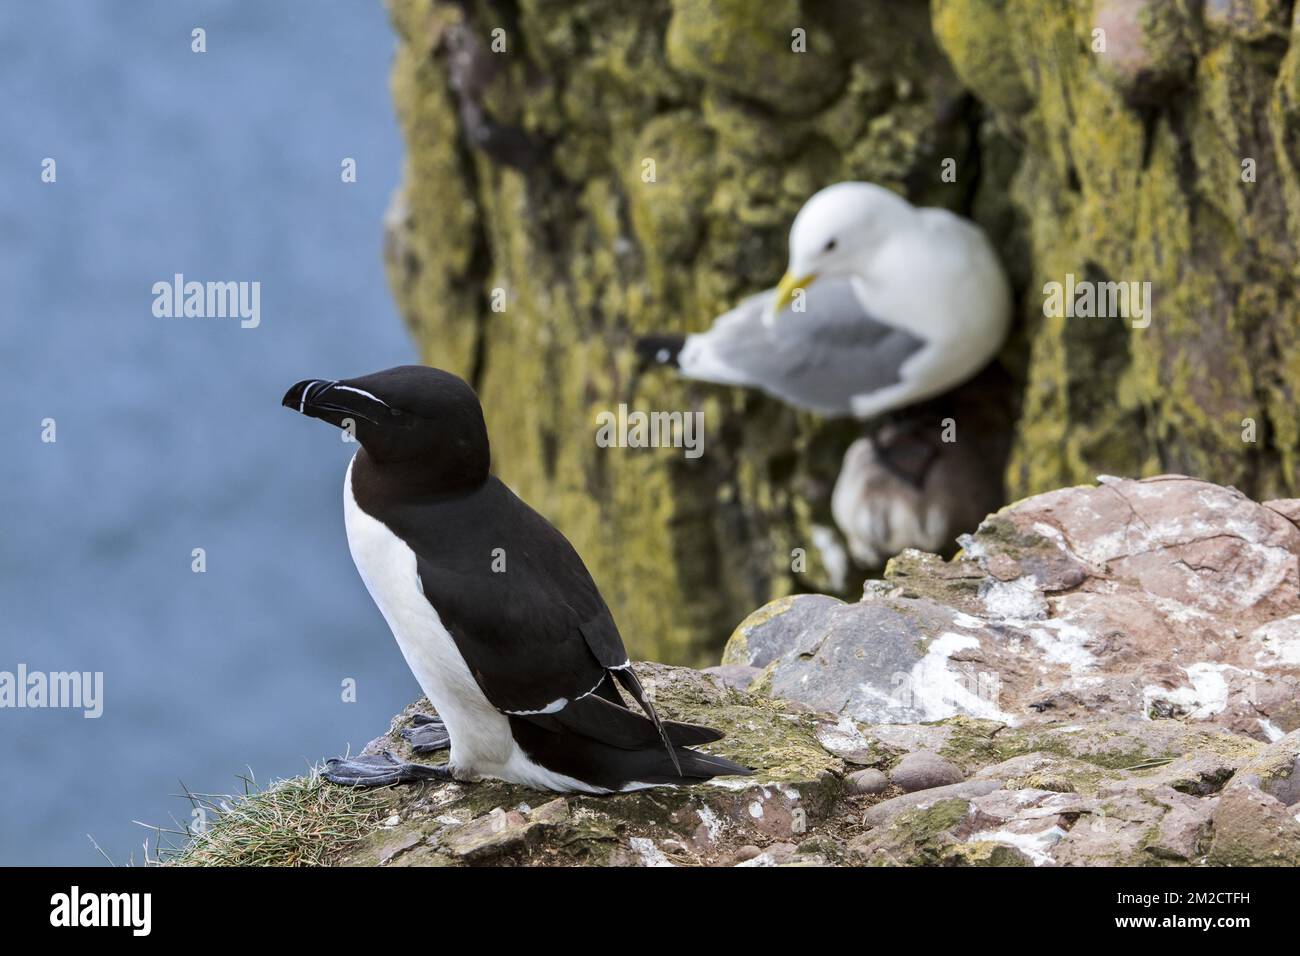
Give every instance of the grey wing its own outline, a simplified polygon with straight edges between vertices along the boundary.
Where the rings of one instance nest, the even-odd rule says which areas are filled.
[[[851,399],[899,382],[902,363],[926,344],[921,339],[872,317],[863,309],[849,279],[827,277],[807,287],[803,312],[783,311],[769,324],[763,320],[774,289],[749,297],[718,319],[707,333],[689,336],[678,359],[684,375],[700,380],[758,388],[794,406],[828,416],[852,415]]]

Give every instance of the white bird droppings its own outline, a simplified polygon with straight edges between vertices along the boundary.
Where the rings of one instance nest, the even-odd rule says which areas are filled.
[[[629,841],[629,846],[637,855],[642,865],[649,867],[670,867],[674,865],[651,839],[643,837],[632,837]]]

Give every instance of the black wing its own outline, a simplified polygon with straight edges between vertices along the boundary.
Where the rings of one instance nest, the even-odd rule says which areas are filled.
[[[494,478],[479,491],[436,514],[426,513],[393,529],[415,548],[423,592],[438,612],[486,698],[497,710],[553,729],[579,733],[618,747],[641,748],[659,738],[672,754],[670,743],[704,742],[721,736],[704,728],[661,723],[634,674],[615,621],[580,557],[561,533]],[[646,714],[644,718],[626,709],[612,683],[616,681],[632,694]],[[437,528],[437,532],[420,534],[415,528]]]

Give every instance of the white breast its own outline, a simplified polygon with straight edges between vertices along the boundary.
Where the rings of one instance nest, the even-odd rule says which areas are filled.
[[[351,487],[352,463],[345,479],[344,509],[346,532],[352,557],[362,579],[389,626],[414,676],[446,725],[451,739],[451,763],[468,774],[482,773],[507,761],[514,746],[506,718],[487,702],[448,631],[425,596],[418,576],[416,556],[410,547],[381,522],[364,512],[357,504]]]
[[[388,624],[411,671],[446,726],[451,739],[450,761],[459,778],[487,776],[552,790],[596,790],[573,779],[536,765],[521,751],[511,735],[507,718],[488,702],[438,614],[424,595],[414,551],[385,525],[359,508],[352,490],[352,462],[345,478],[344,501],[345,525],[350,551],[362,580]]]

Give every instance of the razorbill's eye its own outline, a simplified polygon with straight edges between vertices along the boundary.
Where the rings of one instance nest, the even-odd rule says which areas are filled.
[[[399,417],[403,414],[400,408],[390,408],[390,413],[393,418]]]

